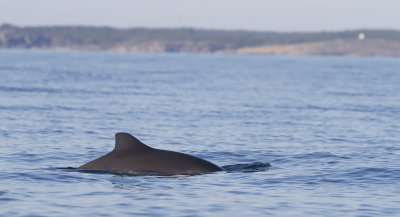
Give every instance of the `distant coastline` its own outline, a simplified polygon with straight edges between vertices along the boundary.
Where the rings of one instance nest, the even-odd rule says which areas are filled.
[[[41,27],[20,27],[4,23],[0,28],[0,49],[40,49],[63,50],[99,50],[129,52],[173,52],[206,53],[255,54],[298,55],[332,55],[355,56],[400,56],[400,31],[392,30],[359,30],[328,32],[293,32],[289,33],[275,32],[213,30],[184,28],[180,29],[154,29],[142,28],[120,29],[105,27],[63,26]]]

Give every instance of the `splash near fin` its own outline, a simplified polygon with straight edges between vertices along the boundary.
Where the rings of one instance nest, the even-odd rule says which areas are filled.
[[[151,149],[151,147],[147,146],[131,135],[127,133],[121,132],[115,134],[115,139],[116,137],[114,150],[117,151],[140,151],[144,150]]]

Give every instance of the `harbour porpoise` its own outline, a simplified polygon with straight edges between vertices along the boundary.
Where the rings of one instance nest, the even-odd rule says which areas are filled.
[[[76,169],[93,170],[126,171],[127,172],[150,172],[168,174],[185,174],[190,175],[214,172],[222,170],[220,167],[208,161],[194,156],[182,153],[171,151],[157,149],[147,146],[131,135],[127,133],[120,132],[115,134],[115,146],[113,150],[107,154],[85,164]]]

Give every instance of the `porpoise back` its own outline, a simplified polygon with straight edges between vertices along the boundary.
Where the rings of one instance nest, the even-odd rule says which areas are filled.
[[[85,164],[77,168],[78,169],[121,171],[146,172],[151,172],[169,174],[199,174],[220,171],[221,168],[210,162],[194,156],[182,153],[157,149],[147,146],[131,135],[127,133],[120,132],[115,135],[116,140],[114,149],[109,153]]]

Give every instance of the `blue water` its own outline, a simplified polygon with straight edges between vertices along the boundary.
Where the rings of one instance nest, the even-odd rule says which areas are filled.
[[[115,53],[107,52],[58,52],[48,51],[0,50],[0,215],[5,216],[263,216],[400,216],[400,58],[295,57],[271,56]],[[195,176],[130,176],[121,174],[80,172],[73,169],[112,150],[114,143],[114,134],[121,131],[128,132],[152,147],[188,153],[205,159],[223,167],[225,171]]]

